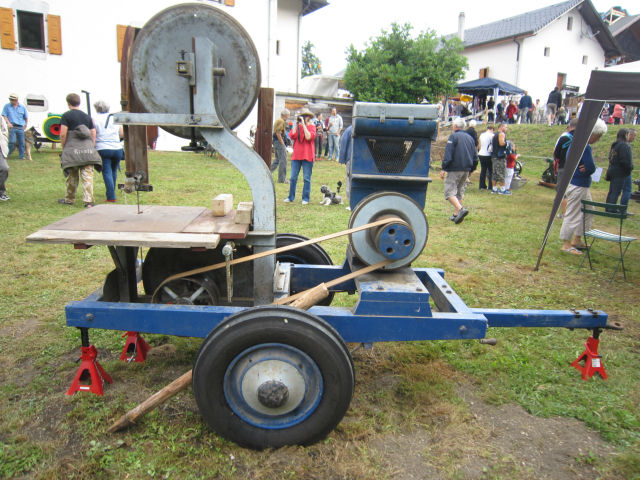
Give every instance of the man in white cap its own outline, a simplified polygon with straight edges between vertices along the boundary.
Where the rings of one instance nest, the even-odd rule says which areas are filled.
[[[471,135],[464,131],[465,123],[464,119],[456,117],[453,122],[453,132],[448,139],[442,163],[442,169],[439,177],[445,180],[444,191],[445,199],[450,202],[454,209],[454,213],[449,219],[456,224],[461,223],[469,212],[462,204],[466,187],[466,182],[473,165],[474,160],[477,152],[476,145]]]
[[[19,153],[19,159],[24,159],[25,147],[25,130],[28,120],[28,114],[26,108],[18,102],[18,95],[12,92],[9,96],[9,103],[5,105],[2,111],[2,115],[7,123],[10,130],[9,137],[9,151],[7,157],[9,156],[14,149],[17,141]]]

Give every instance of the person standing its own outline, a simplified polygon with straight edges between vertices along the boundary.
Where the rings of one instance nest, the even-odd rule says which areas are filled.
[[[506,136],[507,126],[506,122],[499,125],[498,131],[494,136],[492,142],[492,182],[493,186],[491,192],[495,194],[503,194],[510,195],[510,192],[506,191],[504,186],[506,170],[506,154],[507,141]]]
[[[117,173],[119,169],[120,161],[124,159],[124,151],[121,140],[124,137],[123,126],[114,124],[109,115],[109,105],[105,102],[101,100],[94,103],[94,107],[97,113],[94,119],[94,124],[96,131],[96,136],[95,147],[102,160],[102,174],[106,189],[106,202],[112,203],[116,201],[115,190],[117,183]]]
[[[310,199],[312,170],[315,157],[315,142],[316,130],[313,121],[314,116],[312,112],[307,109],[303,109],[297,117],[296,123],[289,133],[290,138],[294,140],[293,153],[291,159],[291,174],[289,184],[290,185],[288,197],[283,201],[287,203],[295,201],[297,181],[301,168],[303,171],[302,205],[307,205]]]
[[[515,106],[515,101],[511,100],[508,105],[506,109],[506,112],[507,120],[509,124],[513,124],[517,123],[517,115],[518,109],[516,105]]]
[[[629,201],[631,197],[632,189],[632,177],[630,173],[624,181],[623,184],[621,200],[621,204],[628,205]],[[632,144],[636,137],[636,131],[633,129],[628,129],[627,143]]]
[[[562,96],[557,86],[550,92],[548,97],[547,104],[547,120],[548,126],[552,126],[555,121],[556,114],[558,110],[562,103]]]
[[[92,119],[84,112],[79,109],[80,101],[80,96],[74,92],[66,96],[66,100],[69,110],[62,115],[60,130],[60,144],[62,148],[61,159],[61,166],[66,179],[66,193],[64,198],[58,199],[59,204],[74,205],[78,184],[81,180],[83,192],[83,199],[85,208],[94,207],[93,182],[93,171],[94,167],[100,171],[102,167],[102,159],[95,149],[96,131]]]
[[[487,103],[487,122],[495,123],[495,102],[493,97],[490,97]]]
[[[7,158],[12,153],[17,142],[18,145],[19,159],[24,159],[25,149],[25,131],[28,121],[28,114],[25,106],[20,104],[18,96],[15,92],[9,95],[9,103],[3,107],[2,115],[7,123],[10,130],[8,143],[9,147]]]
[[[324,133],[324,126],[323,115],[322,113],[318,113],[315,120],[314,119],[314,124],[316,128],[315,148],[316,156],[316,161],[319,161],[321,157],[323,141]]]
[[[578,120],[577,118],[571,120],[566,130],[558,139],[555,145],[553,155],[557,173],[556,178],[556,189],[558,189],[562,179],[564,176],[564,169],[568,150],[572,142],[575,129],[577,126]],[[567,199],[565,194],[561,204],[563,215],[566,210]]]
[[[473,165],[473,161],[476,155],[476,145],[472,137],[463,130],[465,126],[465,121],[461,118],[456,118],[453,122],[453,132],[448,139],[442,163],[442,169],[439,177],[445,180],[444,189],[444,194],[445,198],[455,209],[454,213],[449,219],[457,224],[462,222],[469,212],[462,204],[466,187],[466,182]]]
[[[587,215],[583,223],[582,200],[593,200],[590,193],[591,175],[595,172],[596,168],[592,153],[591,145],[597,142],[607,131],[607,127],[603,120],[598,119],[593,129],[587,145],[584,151],[566,192],[567,196],[567,207],[560,232],[560,238],[563,242],[562,249],[566,253],[574,255],[582,255],[581,249],[587,246],[580,243],[585,229],[590,230],[594,215]]]
[[[625,110],[623,106],[619,104],[615,104],[613,108],[613,114],[612,112],[613,123],[616,125],[623,124],[624,110]]]
[[[531,123],[529,113],[533,107],[533,103],[531,97],[525,89],[523,96],[520,99],[518,107],[519,109],[519,115],[520,123]]]
[[[273,172],[278,168],[278,183],[287,183],[286,175],[287,165],[286,136],[286,122],[290,116],[290,111],[286,108],[281,111],[280,117],[274,122],[273,129],[273,143],[275,154],[275,158],[270,167],[270,171]]]
[[[8,156],[9,148],[8,144],[9,134],[9,128],[5,119],[4,116],[0,116],[0,201],[7,201],[11,199],[6,193],[6,184],[9,174],[9,167],[6,158]]]
[[[352,132],[353,126],[349,125],[342,134],[339,159],[339,163],[346,165],[346,178],[345,187],[347,199],[347,203],[350,203],[351,182],[352,150]],[[351,210],[350,204],[345,209],[347,210]]]
[[[606,178],[610,183],[609,190],[606,199],[606,203],[613,204],[618,203],[618,199],[623,191],[623,187],[626,180],[631,178],[631,173],[633,169],[632,152],[629,142],[629,130],[623,128],[618,131],[616,140],[611,146],[609,154],[609,165],[606,174]],[[628,205],[629,197],[625,198],[624,193],[619,203],[622,205]]]
[[[480,148],[478,156],[480,163],[480,167],[479,190],[492,190],[492,171],[491,148],[494,135],[494,125],[488,125],[486,131],[481,134],[479,138]]]
[[[339,158],[339,138],[343,128],[343,121],[341,116],[337,113],[336,108],[332,108],[331,115],[328,120],[328,159],[331,160],[333,159],[337,161]]]

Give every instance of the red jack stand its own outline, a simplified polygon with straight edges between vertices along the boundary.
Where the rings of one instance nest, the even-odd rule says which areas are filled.
[[[582,372],[582,379],[586,380],[592,377],[597,371],[604,380],[608,378],[601,360],[601,356],[598,354],[599,336],[600,330],[596,329],[593,336],[590,336],[585,344],[586,350],[570,365]],[[579,363],[584,360],[584,367]]]
[[[119,360],[130,362],[132,361],[137,362],[145,362],[147,352],[151,349],[151,346],[142,338],[138,332],[129,331],[122,335],[123,339],[126,335],[127,339]],[[128,355],[132,353],[131,357]]]
[[[82,362],[77,372],[70,388],[65,395],[72,395],[79,391],[89,391],[101,396],[103,395],[103,380],[112,383],[112,379],[101,366],[97,360],[97,349],[92,345],[81,349],[82,353],[80,359]],[[90,384],[80,384],[81,379],[85,380],[87,376],[90,378]]]

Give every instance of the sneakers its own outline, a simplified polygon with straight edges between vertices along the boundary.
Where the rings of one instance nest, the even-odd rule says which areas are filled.
[[[72,205],[75,203],[64,198],[60,198],[62,199],[58,199],[58,203],[60,204],[67,205]]]
[[[469,212],[467,209],[463,208],[461,208],[461,209],[455,217],[455,219],[453,220],[455,224],[457,224],[461,223],[468,214]]]
[[[92,202],[85,202],[84,205],[85,208],[90,208],[94,207],[94,203]]]
[[[0,201],[6,201],[10,200],[10,197],[4,193],[2,194],[0,194]]]
[[[285,203],[289,203],[292,201],[288,198],[286,198],[282,201]]]
[[[511,190],[502,190],[504,191],[500,191],[499,194],[504,195],[511,195],[513,194],[509,191]]]
[[[490,190],[490,193],[494,194],[498,194],[500,192],[496,189],[498,188],[494,188]]]
[[[348,206],[344,208],[348,211],[352,211],[351,210],[350,206]]]
[[[455,221],[456,217],[455,213],[454,215],[453,213],[449,219],[451,221]]]
[[[304,199],[301,203],[303,204],[301,205],[306,205],[310,202],[307,201],[304,201]]]

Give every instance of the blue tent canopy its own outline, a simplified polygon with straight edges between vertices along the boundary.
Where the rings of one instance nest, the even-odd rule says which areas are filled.
[[[525,91],[517,87],[506,82],[488,77],[484,77],[479,79],[461,83],[457,85],[457,90],[461,93],[472,95],[504,95],[523,94]]]

